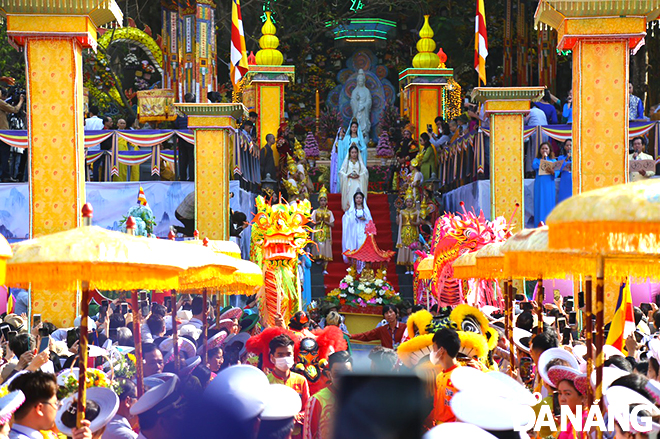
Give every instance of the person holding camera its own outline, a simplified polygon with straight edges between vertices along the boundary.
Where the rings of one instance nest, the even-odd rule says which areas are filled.
[[[25,95],[21,94],[17,105],[13,106],[6,102],[8,96],[6,91],[4,88],[0,88],[0,130],[9,130],[8,114],[19,113],[25,101]],[[10,155],[11,149],[10,145],[0,141],[0,178],[2,178],[2,182],[16,182],[17,180],[12,177],[10,170]]]

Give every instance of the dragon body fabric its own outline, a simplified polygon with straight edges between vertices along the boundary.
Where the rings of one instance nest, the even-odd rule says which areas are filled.
[[[303,253],[306,245],[310,242],[309,237],[310,229],[307,225],[310,219],[311,211],[311,205],[308,200],[289,204],[271,204],[261,196],[256,199],[257,212],[253,220],[252,235],[251,259],[262,267],[264,274],[264,281],[265,285],[258,295],[258,301],[260,313],[266,320],[269,325],[275,325],[275,314],[280,314],[286,323],[294,314],[301,309],[301,281],[298,277],[298,256]]]
[[[464,208],[462,213],[456,214],[445,214],[436,221],[431,247],[434,258],[433,280],[431,284],[431,289],[441,306],[453,306],[465,303],[480,307],[484,305],[494,305],[500,307],[502,298],[496,283],[490,280],[476,279],[462,282],[453,277],[453,262],[464,253],[476,251],[488,244],[504,241],[509,237],[511,228],[504,217],[499,217],[492,221],[487,221],[481,211],[478,216],[473,212],[467,212]]]

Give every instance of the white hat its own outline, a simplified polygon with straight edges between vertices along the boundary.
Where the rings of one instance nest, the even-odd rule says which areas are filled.
[[[495,439],[497,437],[474,425],[460,422],[447,422],[437,426],[428,431],[423,437],[423,439],[446,439],[459,438],[482,439]]]
[[[94,321],[88,316],[87,318],[87,322],[88,332],[90,332],[96,329],[96,325]],[[74,327],[80,327],[81,323],[81,317],[83,316],[77,316],[74,320]]]
[[[99,357],[106,357],[109,355],[108,354],[107,350],[95,345],[88,345],[88,356],[92,358]]]
[[[113,390],[103,387],[92,387],[87,389],[87,402],[92,401],[99,405],[99,411],[97,415],[91,422],[90,428],[93,433],[98,431],[106,425],[115,415],[119,407],[119,398]],[[59,431],[67,436],[72,437],[72,427],[69,427],[62,422],[62,416],[66,413],[73,417],[74,426],[77,409],[77,393],[66,398],[58,410],[55,421]]]
[[[657,404],[660,404],[660,382],[653,380],[649,379],[645,386],[645,389],[652,395],[655,400]]]
[[[155,386],[145,393],[138,400],[130,409],[130,414],[134,416],[148,412],[150,410],[155,408],[169,397],[174,394],[179,381],[178,377],[173,374],[172,378],[159,385]],[[178,399],[172,401],[172,405],[178,403]],[[165,408],[164,406],[161,410]]]
[[[451,383],[460,391],[478,391],[487,388],[490,394],[504,398],[513,400],[521,404],[530,405],[536,405],[539,401],[534,397],[532,393],[514,379],[503,373],[499,372],[490,372],[486,373],[471,367],[458,367],[451,374]]]
[[[194,339],[197,340],[200,336],[202,332],[202,330],[191,324],[185,324],[180,327],[179,331],[179,335],[183,337],[184,336],[190,336]]]
[[[219,373],[210,383],[204,391],[204,398],[216,407],[230,412],[230,414],[243,421],[254,418],[262,413],[265,407],[265,394],[270,384],[265,374],[255,367],[247,365],[235,365],[227,368]]]
[[[195,356],[185,360],[183,367],[179,371],[178,373],[181,378],[183,378],[191,374],[196,367],[201,363],[201,356]]]
[[[521,350],[527,353],[530,353],[530,341],[533,334],[530,332],[520,328],[514,327],[513,330],[513,334],[514,344]],[[521,341],[527,338],[527,346]]]
[[[177,311],[177,318],[185,322],[186,322],[192,319],[193,315],[192,316],[192,311],[188,310],[184,310],[182,309]]]
[[[602,391],[606,392],[613,382],[619,378],[630,374],[629,372],[625,371],[614,366],[603,367],[602,386]],[[596,368],[593,369],[590,379],[591,385],[595,390],[596,386]]]
[[[173,337],[168,337],[159,344],[159,348],[164,354],[164,362],[167,363],[173,360],[174,346]],[[196,348],[194,344],[189,340],[183,337],[177,337],[177,343],[179,350],[185,352],[186,358],[190,358],[196,356]]]
[[[622,351],[611,345],[604,345],[603,348],[603,353],[605,360],[607,360],[612,357],[616,356],[620,356],[625,357],[625,356]]]
[[[581,344],[573,346],[572,351],[579,364],[585,363],[586,365],[586,359],[585,361],[584,357],[587,353],[587,346],[583,344]]]
[[[545,383],[552,385],[547,372],[548,366],[551,361],[555,359],[560,359],[566,361],[570,367],[579,371],[579,364],[574,355],[561,348],[552,348],[543,352],[539,358],[538,367],[538,372]]]
[[[461,391],[454,395],[450,402],[451,408],[456,417],[461,421],[472,424],[489,431],[504,431],[515,430],[532,422],[535,418],[535,413],[530,406],[519,403],[512,399],[508,399],[494,395],[487,389]]]
[[[207,341],[206,346],[202,345],[197,350],[197,355],[202,355],[206,349],[211,350],[222,345],[227,337],[228,333],[224,331],[220,331],[211,337]]]
[[[261,415],[261,420],[280,420],[292,418],[300,412],[302,408],[302,402],[300,397],[296,391],[286,385],[280,384],[271,384],[267,389],[265,393],[265,407]]]
[[[250,336],[248,333],[241,333],[237,334],[233,334],[226,338],[223,344],[224,348],[225,349],[235,343],[241,343],[242,347],[239,353],[239,358],[243,356],[246,351],[246,343]]]
[[[608,409],[608,413],[611,413],[620,426],[629,426],[631,411],[631,406],[635,406],[642,405],[643,409],[649,412],[651,416],[656,417],[660,415],[660,410],[649,400],[640,394],[629,388],[621,386],[612,386],[607,391],[604,396]],[[660,431],[660,424],[653,422],[651,426],[651,431],[656,432]],[[640,417],[638,417],[638,424],[643,425],[640,421]]]
[[[24,393],[20,390],[16,390],[9,393],[0,399],[0,425],[7,424],[11,419],[14,412],[24,403],[25,399]]]

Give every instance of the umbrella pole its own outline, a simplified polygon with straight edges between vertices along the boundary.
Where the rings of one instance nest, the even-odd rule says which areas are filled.
[[[180,363],[179,360],[178,337],[178,327],[176,318],[177,314],[177,308],[176,294],[174,294],[172,310],[172,334],[175,371],[178,372]]]
[[[139,300],[137,291],[131,291],[131,305],[133,309],[133,332],[135,352],[136,362],[136,380],[138,395],[139,398],[144,392],[143,359],[141,342],[142,344],[141,335],[141,313]]]
[[[86,372],[88,356],[88,326],[87,322],[88,316],[90,287],[88,281],[82,281],[82,288],[81,320],[80,327],[79,352],[79,372],[78,379],[79,383],[78,390],[77,413],[77,419],[76,424],[77,428],[82,428],[81,421],[85,419],[86,395]]]
[[[603,366],[604,362],[603,347],[605,342],[604,337],[604,259],[600,254],[597,258],[596,302],[596,326],[595,330],[596,336],[596,380],[595,399],[599,400],[599,407],[604,410],[603,389],[602,385],[603,379]],[[598,437],[603,437],[600,433]]]
[[[543,310],[545,298],[545,290],[543,284],[543,278],[539,277],[537,281],[538,289],[537,287],[538,295],[537,300],[539,300],[537,312],[538,316],[537,317],[538,321],[537,326],[537,334],[543,333]]]
[[[206,348],[208,337],[208,303],[207,305],[208,295],[207,290],[208,289],[204,288],[202,293],[203,307],[202,335],[202,346],[204,347],[203,351],[202,364],[205,365],[207,364],[208,353]]]
[[[584,316],[585,336],[587,348],[587,375],[590,379],[593,369],[593,335],[592,306],[592,276],[585,276],[585,309]],[[590,407],[593,403],[593,392],[591,386],[588,386],[587,401],[587,406]]]
[[[509,302],[506,308],[506,313],[509,317],[509,329],[507,335],[509,339],[509,363],[511,363],[511,371],[515,370],[516,366],[516,356],[515,345],[513,342],[513,280],[509,279],[508,285],[506,286],[507,292],[507,297]]]

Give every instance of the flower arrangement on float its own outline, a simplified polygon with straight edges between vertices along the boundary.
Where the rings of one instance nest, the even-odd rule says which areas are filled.
[[[86,369],[86,388],[95,387],[100,387],[111,388],[115,390],[112,384],[112,382],[104,372],[98,369]],[[65,377],[64,385],[60,385],[57,392],[57,396],[59,400],[66,398],[74,393],[78,392],[78,381],[77,374],[70,373]],[[63,374],[67,374],[66,370]]]
[[[347,268],[347,274],[341,281],[338,288],[333,289],[326,298],[327,301],[341,307],[345,305],[357,307],[380,306],[390,304],[395,304],[401,301],[400,297],[386,278],[387,272],[385,268],[380,268],[374,271],[366,267],[359,276],[354,266]]]

